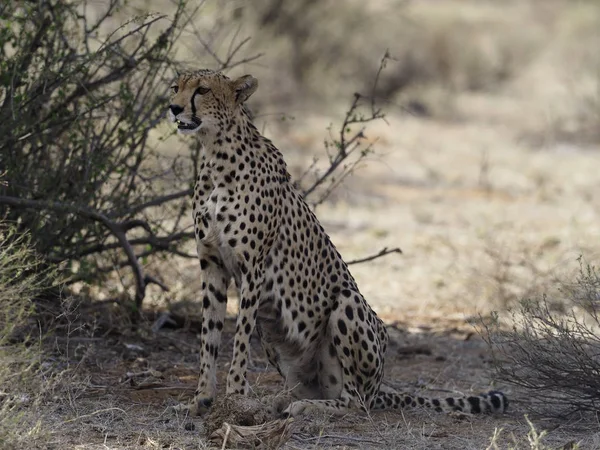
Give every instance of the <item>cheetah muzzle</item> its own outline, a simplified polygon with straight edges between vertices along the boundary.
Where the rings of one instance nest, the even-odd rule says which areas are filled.
[[[216,363],[226,310],[228,284],[234,278],[240,298],[232,358],[226,385],[226,394],[246,394],[248,390],[247,373],[250,337],[256,328],[269,362],[278,370],[295,399],[283,412],[284,416],[293,416],[312,409],[341,414],[354,410],[419,407],[442,411],[461,411],[467,413],[504,412],[509,404],[503,393],[495,391],[471,397],[428,398],[387,390],[382,384],[388,335],[385,326],[362,296],[347,266],[315,216],[292,183],[281,153],[252,123],[243,104],[257,88],[257,80],[249,75],[232,80],[217,71],[201,70],[180,75],[174,85],[169,117],[182,134],[197,133],[203,146],[199,162],[192,203],[195,235],[201,270],[201,289],[202,319],[199,384],[192,407],[199,412],[209,408],[216,393]]]
[[[194,130],[199,127],[200,127],[201,123],[199,120],[192,120],[192,122],[191,123],[187,123],[180,120],[177,120],[177,128],[180,130]]]

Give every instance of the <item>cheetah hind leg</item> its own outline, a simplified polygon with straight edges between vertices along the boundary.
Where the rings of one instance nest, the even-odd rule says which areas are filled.
[[[412,407],[418,407],[430,409],[439,412],[460,412],[471,414],[491,413],[493,414],[506,412],[509,403],[507,398],[501,391],[489,391],[488,393],[475,396],[461,397],[432,398],[417,396],[405,393],[381,390],[376,397],[372,407],[373,410],[393,409],[402,409]]]
[[[360,293],[345,289],[340,294],[329,318],[327,332],[321,349],[318,374],[318,379],[323,399],[304,399],[292,402],[283,412],[283,417],[294,416],[310,411],[322,411],[330,414],[341,415],[354,411],[366,411],[374,400],[383,375],[383,366],[382,353],[386,343],[381,341],[382,335],[377,331],[377,320],[364,320],[366,315],[365,302]],[[366,341],[370,339],[370,346]],[[373,345],[377,350],[373,351]]]

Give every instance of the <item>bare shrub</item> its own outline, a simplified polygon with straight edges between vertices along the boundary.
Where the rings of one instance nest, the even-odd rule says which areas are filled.
[[[143,259],[156,254],[172,254],[194,257],[182,251],[182,245],[193,236],[182,221],[191,206],[184,199],[190,196],[196,148],[180,158],[168,157],[158,152],[150,135],[163,118],[168,99],[168,86],[174,75],[173,48],[183,29],[193,20],[201,5],[193,8],[183,0],[175,2],[171,18],[151,13],[133,18],[114,30],[113,19],[125,3],[117,0],[105,3],[95,15],[87,12],[100,6],[87,0],[73,1],[43,0],[39,2],[9,2],[2,5],[0,13],[0,172],[5,174],[0,190],[0,216],[17,225],[19,232],[27,231],[37,252],[47,264],[65,263],[77,269],[69,281],[99,280],[108,272],[125,267],[133,269],[137,307],[141,304],[148,284],[153,282],[166,289],[160,281],[144,272]],[[234,47],[218,69],[235,65],[239,45]]]
[[[564,417],[579,413],[598,413],[600,409],[600,360],[598,356],[600,352],[600,273],[597,267],[587,264],[580,258],[580,270],[574,282],[564,283],[560,289],[561,299],[549,298],[545,295],[538,299],[523,300],[511,314],[513,325],[510,329],[500,326],[500,316],[495,313],[493,323],[484,327],[484,337],[493,351],[495,367],[499,378],[504,381],[525,388],[528,392],[526,405],[532,412],[559,417]],[[557,308],[556,304],[564,304],[563,308]]]
[[[308,88],[312,86],[310,79],[316,71],[321,79],[324,72],[333,70],[339,74],[340,66],[346,66],[351,59],[355,64],[359,60],[365,62],[360,52],[352,52],[363,38],[360,33],[341,33],[342,30],[358,29],[365,30],[375,25],[375,20],[365,13],[365,9],[361,4],[345,3],[341,12],[338,3],[333,0],[301,0],[290,2],[279,0],[257,0],[252,5],[240,6],[236,11],[236,19],[254,22],[256,27],[264,30],[270,41],[274,40],[286,49],[284,57],[290,62],[282,67],[289,67],[291,77],[295,82]]]
[[[373,151],[373,143],[364,143],[365,139],[364,133],[366,124],[378,120],[383,120],[385,116],[382,110],[376,103],[374,92],[377,88],[380,76],[390,57],[387,51],[381,61],[373,83],[373,88],[370,96],[365,96],[359,93],[354,93],[352,103],[345,113],[343,121],[335,131],[332,124],[328,129],[331,138],[324,140],[324,146],[328,161],[328,167],[322,172],[315,167],[319,161],[317,157],[296,182],[302,191],[305,198],[312,206],[316,207],[325,201],[329,196]],[[307,187],[300,187],[310,181]]]
[[[161,31],[155,30],[162,17],[149,15],[132,20],[103,40],[97,36],[120,6],[118,1],[111,1],[95,22],[78,12],[88,7],[87,2],[65,2],[46,0],[38,3],[12,2],[4,7],[6,31],[0,38],[3,55],[0,71],[0,172],[5,172],[6,184],[0,188],[0,203],[4,208],[6,220],[17,224],[20,231],[29,231],[36,250],[50,263],[78,260],[83,264],[77,277],[94,278],[103,271],[95,264],[87,264],[84,257],[121,247],[127,256],[128,263],[136,269],[138,299],[143,298],[145,285],[149,280],[143,276],[127,233],[137,228],[147,232],[144,244],[154,251],[175,245],[178,230],[165,230],[162,221],[139,220],[150,206],[163,205],[173,198],[180,198],[185,192],[165,192],[160,186],[161,162],[148,143],[148,133],[162,117],[166,95],[163,87],[169,71],[168,53],[175,37],[181,10],[176,13],[173,21]]]

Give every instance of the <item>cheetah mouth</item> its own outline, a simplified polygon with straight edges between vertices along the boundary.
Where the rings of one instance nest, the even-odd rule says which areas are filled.
[[[176,120],[177,128],[180,130],[194,130],[201,126],[201,122],[200,120],[196,118],[191,118],[192,122],[190,123],[184,122],[180,120]]]

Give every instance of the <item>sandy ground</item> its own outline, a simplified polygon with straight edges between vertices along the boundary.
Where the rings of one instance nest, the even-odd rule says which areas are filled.
[[[164,330],[154,337],[120,333],[95,339],[74,336],[56,340],[52,353],[74,364],[64,371],[68,387],[42,407],[45,411],[43,443],[37,448],[60,449],[70,448],[87,449],[155,448],[186,449],[221,448],[221,442],[212,443],[206,438],[204,418],[175,412],[172,407],[191,398],[196,385],[199,339],[193,325],[187,330]],[[516,391],[509,388],[506,392],[511,398],[510,411],[502,416],[470,416],[438,414],[423,410],[388,411],[368,414],[349,414],[342,417],[314,414],[296,418],[291,425],[291,436],[282,448],[289,449],[351,448],[374,449],[404,448],[411,449],[487,449],[495,435],[498,448],[530,448],[527,435],[531,430],[523,415],[525,401],[519,398]],[[489,377],[489,354],[485,343],[464,326],[449,328],[447,321],[443,330],[421,329],[408,333],[401,328],[390,326],[391,344],[387,355],[386,378],[395,389],[437,396],[467,394],[505,387],[494,384]],[[600,441],[600,432],[587,424],[546,421],[540,418],[534,421],[536,428],[550,430],[542,442],[552,448],[563,448],[573,442],[581,442],[581,448],[596,448]],[[253,345],[253,367],[249,374],[252,390],[249,397],[259,399],[281,394],[282,384],[278,373],[269,367],[259,346]],[[229,354],[232,349],[234,321],[227,321],[218,371],[219,380],[226,378]],[[76,358],[75,347],[83,358]],[[221,382],[219,395],[223,395]]]

